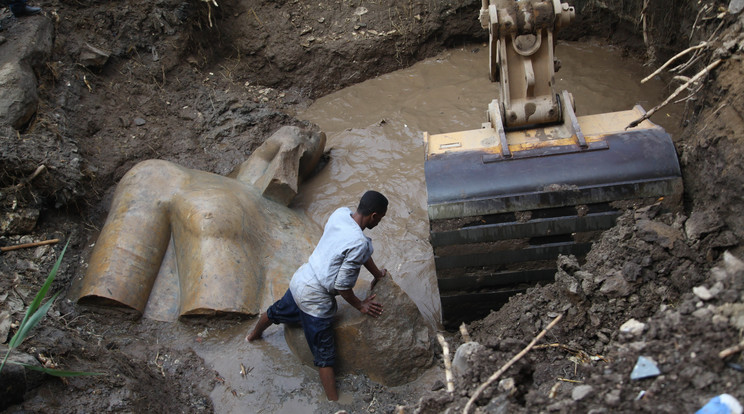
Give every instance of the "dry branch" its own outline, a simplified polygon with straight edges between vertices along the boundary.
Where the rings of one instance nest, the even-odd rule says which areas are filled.
[[[671,58],[665,63],[655,71],[641,81],[642,84],[645,83],[657,75],[663,70],[670,65],[679,58],[692,51],[700,49],[708,46],[708,42],[702,42],[698,45],[689,48],[684,50]]]
[[[49,240],[35,242],[27,243],[12,246],[0,247],[0,251],[4,252],[26,248],[35,247],[45,245],[54,244],[59,242],[59,239],[53,239]]]
[[[468,331],[465,323],[464,322],[460,325],[459,329],[464,342],[471,342],[471,338]]]
[[[522,350],[497,371],[484,383],[479,386],[468,401],[463,411],[463,414],[468,414],[471,407],[475,401],[486,388],[492,383],[499,378],[499,376],[530,351],[540,339],[542,339],[548,331],[554,327],[561,319],[564,315],[560,314],[544,329]]]
[[[453,373],[452,375],[451,363],[449,353],[449,347],[447,343],[442,334],[438,333],[437,338],[439,342],[442,347],[443,353],[443,357],[445,368],[445,376],[447,384],[447,392],[454,392]]]
[[[687,82],[679,87],[663,102],[652,109],[638,119],[630,123],[625,129],[633,128],[645,120],[650,118],[655,112],[665,106],[683,91],[695,82],[711,71],[721,63],[723,59],[718,59],[712,63],[698,73]]]

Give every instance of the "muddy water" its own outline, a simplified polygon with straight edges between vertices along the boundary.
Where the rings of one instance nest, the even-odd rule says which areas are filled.
[[[334,209],[340,206],[354,207],[360,195],[367,189],[376,189],[387,195],[391,203],[387,215],[380,225],[366,233],[375,241],[375,262],[389,269],[395,280],[411,297],[430,321],[438,321],[440,309],[431,248],[428,243],[422,135],[425,130],[434,133],[478,128],[483,121],[487,105],[496,95],[496,88],[487,79],[487,50],[479,44],[445,53],[404,70],[379,77],[322,98],[298,115],[319,125],[327,133],[331,159],[325,169],[303,186],[294,206],[304,210],[321,227]],[[188,332],[180,346],[193,348],[226,381],[217,385],[212,396],[217,413],[244,412],[296,412],[337,411],[326,402],[314,370],[299,364],[287,348],[281,328],[273,327],[266,332],[264,341],[248,344],[242,338],[253,322],[226,329],[177,328]],[[658,80],[642,86],[638,83],[648,71],[635,62],[621,58],[618,52],[602,47],[584,44],[560,44],[556,52],[564,66],[556,78],[558,90],[567,89],[574,93],[580,115],[628,109],[637,103],[649,108],[664,99],[665,89]],[[354,413],[367,406],[347,379],[340,378],[341,406]],[[436,366],[430,373],[416,383],[391,391],[410,396],[429,388],[434,379],[443,377]],[[675,130],[675,114],[662,113],[657,121],[670,130]],[[244,378],[240,373],[240,363],[251,371]],[[363,271],[364,284],[371,278]],[[195,334],[203,339],[194,343]]]
[[[377,228],[367,232],[375,244],[375,261],[390,270],[395,280],[411,297],[430,321],[438,320],[440,308],[431,248],[427,242],[428,228],[423,164],[424,156],[422,132],[439,133],[480,128],[488,103],[497,96],[496,86],[487,79],[488,50],[478,44],[448,52],[407,69],[373,79],[320,99],[298,116],[318,124],[327,134],[331,157],[330,164],[304,187],[297,202],[320,226],[337,206],[352,206],[365,189],[375,189],[387,195],[391,203],[387,216]],[[558,45],[557,54],[564,65],[556,76],[557,90],[570,90],[575,96],[578,116],[629,109],[638,103],[649,109],[664,99],[664,85],[658,80],[642,86],[639,81],[648,71],[637,62],[623,59],[615,49],[588,44],[564,43]],[[660,121],[669,130],[674,130],[676,113],[667,117],[663,112]]]

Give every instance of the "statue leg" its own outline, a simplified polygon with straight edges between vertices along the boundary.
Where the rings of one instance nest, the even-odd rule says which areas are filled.
[[[188,180],[189,171],[170,162],[158,160],[149,160],[137,164],[122,179],[117,188],[108,217],[91,256],[89,266],[81,286],[79,301],[83,304],[112,304],[128,307],[142,313],[146,304],[170,238],[169,205],[173,195],[182,190]]]

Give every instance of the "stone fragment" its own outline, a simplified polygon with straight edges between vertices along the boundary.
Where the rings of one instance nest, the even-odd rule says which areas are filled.
[[[719,215],[713,212],[705,211],[704,212],[698,211],[694,211],[690,216],[685,223],[685,233],[688,239],[698,239],[704,235],[719,229],[724,225]]]
[[[452,372],[455,377],[459,377],[469,370],[472,366],[471,361],[471,356],[479,351],[484,349],[485,347],[477,342],[466,342],[458,347],[452,361]]]
[[[579,385],[572,390],[572,399],[575,401],[580,401],[592,395],[595,389],[590,385]]]
[[[385,306],[381,317],[373,318],[363,314],[340,299],[339,308],[334,325],[335,340],[337,348],[336,373],[362,371],[372,380],[388,386],[396,386],[412,381],[421,375],[434,361],[433,347],[434,335],[432,328],[428,326],[416,305],[394,281],[389,274],[377,284],[372,292],[377,295],[375,300]],[[290,349],[305,364],[313,367],[313,359],[301,327],[285,325],[285,337]]]
[[[692,289],[693,293],[700,299],[704,301],[707,301],[713,298],[713,296],[708,289],[704,286],[697,286]]]
[[[737,273],[744,272],[744,262],[732,254],[727,250],[724,254],[724,265],[728,273],[733,274]]]
[[[655,243],[667,249],[671,249],[674,245],[675,241],[683,239],[681,232],[668,225],[661,222],[643,219],[636,222],[637,232],[639,238],[650,243]]]
[[[611,298],[616,298],[625,297],[629,295],[633,287],[628,283],[620,272],[615,272],[610,274],[609,274],[602,284],[599,292]]]
[[[631,262],[627,262],[623,267],[622,272],[625,279],[629,282],[635,282],[638,278],[642,272],[642,268],[639,264]]]
[[[36,77],[31,69],[17,61],[10,61],[4,63],[0,69],[0,124],[4,124],[11,125],[14,129],[19,129],[30,120],[31,116],[35,113],[38,105],[38,99]]]
[[[706,307],[707,308],[702,308],[695,310],[691,315],[699,319],[711,319],[713,315],[713,311],[710,309]]]
[[[137,126],[142,126],[146,124],[146,120],[140,117],[138,117],[134,119],[134,124]]]
[[[10,235],[27,234],[31,232],[36,226],[40,213],[39,209],[28,208],[9,211],[0,215],[0,235]]]
[[[104,66],[110,56],[110,52],[97,48],[87,43],[85,43],[80,52],[79,57],[79,62],[84,66],[91,68],[100,68]]]
[[[638,380],[657,376],[661,374],[660,370],[658,368],[653,360],[649,357],[639,356],[636,364],[633,369],[630,376],[632,380]]]
[[[25,393],[40,385],[44,378],[44,374],[10,362],[16,362],[39,367],[41,364],[31,355],[15,351],[9,355],[8,362],[0,373],[0,410],[4,410],[9,406],[23,401]],[[6,345],[0,345],[0,355],[5,355],[7,351]]]
[[[639,321],[635,319],[630,319],[621,325],[619,329],[620,333],[628,334],[634,337],[638,336],[642,334],[646,328],[646,324]]]
[[[38,104],[37,82],[34,70],[40,70],[47,62],[51,54],[52,40],[52,29],[51,19],[29,19],[25,25],[24,34],[26,41],[20,40],[7,42],[3,46],[3,54],[0,58],[0,125],[9,125],[18,130],[25,125],[36,111]]]
[[[616,389],[613,390],[606,394],[605,398],[605,402],[608,406],[613,407],[617,406],[620,402],[620,390]]]
[[[11,320],[9,312],[5,311],[0,312],[0,343],[7,343],[11,324]]]
[[[744,0],[730,0],[728,7],[728,9],[729,13],[734,14],[734,15],[739,13],[740,12],[744,9]]]

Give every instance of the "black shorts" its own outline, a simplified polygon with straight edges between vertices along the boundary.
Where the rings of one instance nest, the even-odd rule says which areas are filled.
[[[288,289],[284,296],[267,309],[267,315],[269,320],[275,324],[284,323],[300,324],[302,326],[306,339],[314,358],[314,365],[320,367],[331,367],[335,365],[336,353],[332,327],[332,318],[319,318],[308,314],[299,309],[289,289]]]

